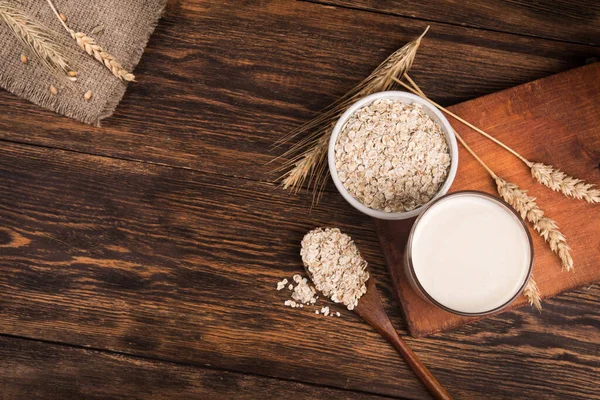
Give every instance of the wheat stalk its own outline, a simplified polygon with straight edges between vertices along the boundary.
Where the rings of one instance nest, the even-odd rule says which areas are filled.
[[[600,203],[600,190],[594,188],[594,185],[586,183],[579,179],[569,176],[563,172],[550,166],[542,163],[532,163],[531,168],[531,173],[534,179],[553,190],[561,192],[566,196],[572,197],[578,199],[582,199],[590,203]]]
[[[563,268],[570,272],[573,268],[573,261],[565,238],[559,230],[557,224],[551,219],[545,217],[543,212],[537,205],[534,198],[527,195],[525,191],[519,189],[517,185],[507,182],[496,174],[493,171],[468,145],[460,135],[455,131],[454,133],[458,140],[464,147],[480,164],[490,175],[496,183],[498,192],[501,197],[518,211],[523,219],[526,219],[533,224],[534,228],[549,244],[552,251],[560,258]],[[530,304],[541,311],[541,297],[535,281],[532,275],[524,289],[523,294],[528,300]],[[422,90],[406,75],[407,79],[411,83],[412,87],[400,81],[396,81],[413,93],[426,98]]]
[[[540,313],[542,309],[541,300],[541,296],[537,284],[534,279],[533,275],[531,275],[523,291],[523,295],[528,299],[530,305],[535,307]]]
[[[294,167],[287,172],[285,178],[281,179],[283,188],[292,190],[295,194],[301,188],[308,179],[308,186],[316,189],[314,192],[315,195],[314,200],[318,200],[322,189],[326,182],[326,174],[322,171],[315,170],[315,167],[322,167],[326,165],[327,147],[327,143],[329,139],[327,135],[323,135],[305,152],[293,159]],[[316,171],[312,174],[311,171]]]
[[[421,40],[428,30],[429,25],[418,38],[408,43],[387,58],[363,81],[354,87],[342,97],[319,113],[316,117],[290,132],[277,141],[276,147],[300,135],[305,135],[303,139],[292,145],[290,149],[277,158],[288,158],[276,171],[285,171],[279,179],[284,188],[297,192],[305,183],[317,193],[315,197],[318,201],[319,194],[325,186],[327,175],[327,167],[326,158],[328,143],[335,123],[348,107],[360,98],[373,93],[391,89],[395,84],[392,78],[397,76],[402,77],[411,67]]]
[[[570,254],[570,247],[567,245],[565,236],[559,231],[558,226],[554,220],[544,216],[544,212],[538,207],[535,198],[527,195],[525,191],[521,189],[516,185],[506,181],[493,172],[489,166],[472,150],[458,133],[454,131],[456,137],[465,148],[486,170],[494,180],[497,186],[497,191],[502,198],[520,213],[522,218],[528,220],[549,245],[551,249],[559,258],[564,269],[568,271],[573,271],[573,260]],[[398,81],[402,86],[421,97],[426,98],[423,92],[414,81],[410,80],[412,87],[400,81]]]
[[[428,98],[421,92],[422,97],[428,100],[443,112],[469,127],[508,151],[520,160],[530,168],[532,176],[541,184],[555,191],[560,192],[566,196],[584,200],[590,203],[600,203],[600,190],[596,189],[593,184],[589,184],[579,179],[570,176],[552,166],[530,161],[508,146],[499,140]],[[406,73],[405,78],[415,87],[417,87],[416,83]],[[393,79],[404,87],[408,86],[394,78]]]
[[[52,72],[58,72],[66,74],[70,80],[75,81],[75,71],[69,65],[65,56],[65,50],[56,40],[56,34],[45,26],[27,14],[18,9],[15,5],[4,1],[0,1],[0,19],[4,21],[13,33],[25,47],[29,49],[34,56],[42,62],[42,64]]]
[[[135,76],[124,68],[116,59],[114,56],[104,50],[101,46],[97,44],[93,38],[82,32],[76,32],[72,29],[68,27],[61,17],[51,0],[47,0],[48,3],[60,22],[67,31],[76,41],[79,47],[109,69],[116,77],[123,81],[135,81]]]

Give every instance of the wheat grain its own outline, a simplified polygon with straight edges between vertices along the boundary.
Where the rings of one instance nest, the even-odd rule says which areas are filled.
[[[84,94],[84,98],[86,101],[90,101],[91,99],[93,94],[92,91],[88,91]]]
[[[0,20],[4,21],[13,33],[19,40],[49,71],[54,73],[58,72],[68,74],[73,70],[66,59],[66,49],[62,47],[56,39],[56,33],[52,31],[29,15],[21,11],[13,4],[4,1],[0,1]],[[21,59],[22,63],[27,63],[27,57],[22,54]],[[69,79],[74,81],[77,78],[71,77]]]
[[[47,0],[48,3],[56,15],[63,26],[67,31],[76,41],[79,47],[80,47],[87,53],[109,69],[116,77],[123,81],[135,81],[135,76],[123,67],[116,59],[113,55],[104,50],[101,46],[97,44],[93,38],[82,32],[77,32],[67,26],[56,9],[51,1]]]
[[[523,291],[523,295],[528,299],[530,305],[535,307],[540,312],[542,308],[541,301],[541,296],[539,290],[533,276],[532,274]]]
[[[26,64],[28,61],[27,57],[23,54],[21,54],[20,57],[20,61],[24,64]]]
[[[58,90],[57,89],[54,85],[50,85],[49,89],[51,94],[53,95],[57,95],[58,94]]]
[[[495,180],[498,192],[503,199],[517,210],[523,219],[527,219],[532,224],[534,228],[545,240],[549,245],[551,250],[560,258],[562,267],[568,271],[573,271],[573,260],[570,254],[570,248],[567,244],[565,236],[559,230],[557,223],[553,220],[545,216],[543,211],[538,206],[534,197],[527,195],[526,191],[521,189],[516,185],[496,176]]]
[[[91,34],[93,35],[97,35],[103,32],[104,30],[104,26],[102,25],[98,25],[91,30]]]
[[[290,149],[280,156],[287,159],[276,171],[286,171],[280,178],[283,188],[297,192],[305,182],[315,191],[317,199],[326,182],[327,175],[326,158],[328,143],[335,123],[347,108],[351,104],[360,98],[373,93],[391,89],[395,84],[392,78],[396,76],[400,77],[411,68],[414,59],[421,40],[430,27],[428,28],[416,39],[408,43],[388,57],[364,80],[335,102],[320,112],[316,117],[292,131],[277,141],[276,147],[300,135],[305,135],[303,139],[292,145]]]
[[[534,179],[553,190],[561,192],[566,196],[584,200],[590,203],[600,203],[600,190],[596,189],[593,185],[576,178],[569,176],[563,172],[548,165],[541,163],[533,163],[531,167],[531,173]]]

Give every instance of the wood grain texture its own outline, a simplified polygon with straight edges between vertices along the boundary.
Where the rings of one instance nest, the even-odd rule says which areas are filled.
[[[366,76],[388,54],[423,31],[426,21],[287,0],[242,2],[172,0],[136,71],[139,81],[130,87],[115,115],[100,129],[80,124],[38,108],[7,93],[0,92],[0,308],[0,333],[186,363],[192,368],[211,366],[269,379],[255,383],[235,374],[242,390],[257,390],[247,398],[269,397],[270,377],[413,399],[429,398],[427,393],[390,346],[374,330],[344,309],[341,318],[324,319],[309,311],[284,308],[285,293],[275,291],[276,281],[302,271],[298,248],[302,234],[316,226],[337,226],[352,236],[369,262],[394,327],[406,332],[371,221],[351,209],[336,193],[327,193],[320,206],[310,212],[311,195],[290,196],[272,184],[270,145],[283,133],[301,123]],[[534,398],[557,399],[598,398],[600,316],[596,305],[600,292],[596,285],[546,301],[543,315],[524,307],[447,333],[407,341],[440,382],[457,398]],[[600,55],[599,48],[434,23],[418,54],[413,75],[436,100],[448,105],[581,65]],[[49,353],[48,365],[64,366],[40,381],[40,397],[46,387],[66,395],[81,375],[80,391],[98,384],[98,397],[122,393],[96,381],[93,372],[116,379],[120,375],[145,379],[122,384],[126,391],[143,384],[151,388],[154,378],[174,376],[136,359],[130,369],[105,360],[103,355],[62,356],[53,350],[33,350],[11,372],[25,374]],[[227,395],[216,375],[181,372],[186,396],[202,391]],[[2,361],[28,352],[24,346],[9,354],[1,345]],[[156,388],[178,397],[167,381]],[[170,364],[165,370],[182,371]]]
[[[269,148],[282,135],[306,120],[364,78],[393,51],[421,33],[428,23],[413,19],[283,0],[237,3],[217,0],[204,1],[180,0],[171,1],[136,71],[138,82],[131,84],[114,117],[107,119],[103,128],[90,127],[43,110],[6,92],[0,92],[0,139],[72,150],[93,154],[159,163],[226,175],[274,181],[273,164],[268,164],[278,152]],[[414,75],[433,98],[448,105],[507,88],[584,64],[589,57],[600,57],[600,48],[518,36],[434,23],[421,45],[414,67]]]
[[[501,32],[505,32],[586,44],[600,45],[600,4],[594,0],[557,0],[538,2],[523,0],[504,1],[500,0],[457,1],[449,0],[432,0],[417,2],[394,0],[308,0],[320,3],[347,7],[355,9],[366,10],[431,21],[435,21],[469,27],[481,28]]]
[[[0,392],[3,400],[20,399],[97,399],[101,400],[122,399],[195,399],[210,400],[233,399],[280,398],[291,397],[295,399],[384,399],[384,397],[256,376],[158,361],[130,356],[7,337],[0,337]]]
[[[451,107],[451,111],[507,144],[531,161],[551,165],[585,181],[600,186],[600,62]],[[499,176],[528,190],[529,194],[537,198],[539,206],[547,216],[556,220],[572,249],[572,255],[575,261],[575,270],[571,273],[563,272],[558,258],[540,236],[529,226],[534,245],[534,273],[542,298],[547,298],[563,291],[600,282],[600,205],[571,199],[535,183],[528,168],[509,153],[461,123],[449,118],[454,128],[475,151]],[[410,286],[403,270],[404,248],[413,220],[407,221],[376,221],[381,243],[412,335],[419,336],[426,335],[477,320],[472,317],[461,317],[444,311],[421,298]],[[497,196],[496,186],[485,170],[460,146],[458,171],[450,192],[461,190],[480,190]],[[517,307],[528,303],[522,295],[511,306]]]
[[[354,310],[360,317],[382,335],[388,342],[394,346],[400,355],[427,389],[434,399],[439,400],[452,400],[451,396],[447,391],[437,380],[410,347],[402,338],[396,330],[386,313],[372,273],[367,266],[369,274],[369,278],[366,285],[366,292],[360,299]]]
[[[395,326],[405,332],[371,221],[351,209],[339,195],[327,193],[321,205],[309,213],[310,195],[290,196],[271,184],[36,147],[5,143],[0,149],[0,271],[0,333],[97,348],[181,362],[362,391],[418,399],[428,398],[428,394],[388,343],[378,333],[349,312],[341,309],[342,318],[320,317],[310,309],[292,309],[282,306],[287,293],[275,291],[276,281],[302,271],[298,245],[304,233],[316,226],[337,226],[351,235],[370,264],[385,306]],[[600,290],[594,287],[547,301],[542,315],[527,308],[488,319],[450,333],[436,335],[426,339],[408,339],[409,345],[450,393],[459,398],[507,398],[517,393],[530,397],[554,399],[597,398],[596,385],[600,361],[597,347],[600,317],[596,303]]]

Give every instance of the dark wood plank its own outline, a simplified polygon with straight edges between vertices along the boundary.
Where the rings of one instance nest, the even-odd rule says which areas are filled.
[[[0,337],[0,392],[3,400],[18,399],[100,399],[104,400],[119,399],[201,399],[205,400],[277,398],[312,399],[383,399],[384,397],[311,385],[290,381],[271,379],[258,376],[177,364],[117,354],[8,337]]]
[[[498,31],[585,44],[600,45],[600,3],[594,0],[555,0],[539,2],[524,0],[513,0],[509,1],[495,0],[461,1],[443,0],[416,2],[396,0],[307,0],[313,2],[348,7],[354,9],[367,10],[414,18]]]
[[[342,318],[323,318],[310,311],[284,308],[285,293],[275,291],[275,282],[302,270],[298,249],[302,234],[317,225],[335,225],[352,235],[371,266],[386,308],[395,326],[404,329],[370,219],[356,213],[336,194],[326,194],[323,203],[309,214],[310,196],[289,196],[271,184],[177,169],[7,143],[0,148],[0,333],[67,343],[225,369],[408,398],[428,398],[427,393],[386,341],[351,313],[342,310]],[[441,383],[457,398],[504,398],[516,395],[547,399],[598,398],[595,385],[600,359],[597,345],[600,320],[597,301],[600,291],[596,286],[548,301],[542,314],[526,308],[498,316],[454,332],[408,342]]]
[[[41,109],[6,92],[0,92],[0,139],[67,149],[101,155],[168,164],[202,171],[271,181],[275,178],[268,163],[278,152],[268,151],[275,140],[339,96],[362,79],[390,53],[422,32],[427,23],[413,19],[323,6],[318,4],[273,0],[245,3],[242,8],[236,3],[217,0],[195,1],[171,1],[136,71],[140,81],[131,85],[115,116],[107,120],[103,129],[87,126]],[[590,57],[600,57],[600,48],[530,38],[434,23],[421,48],[414,67],[414,76],[431,96],[445,104],[455,103],[581,65]]]

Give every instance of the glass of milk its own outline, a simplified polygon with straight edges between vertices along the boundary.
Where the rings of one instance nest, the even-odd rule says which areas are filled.
[[[469,316],[487,315],[505,308],[519,296],[530,277],[533,265],[533,246],[530,234],[522,219],[510,206],[501,200],[486,193],[474,191],[462,191],[449,194],[435,200],[416,220],[409,237],[405,254],[405,269],[411,285],[423,297],[435,305],[451,313]]]

